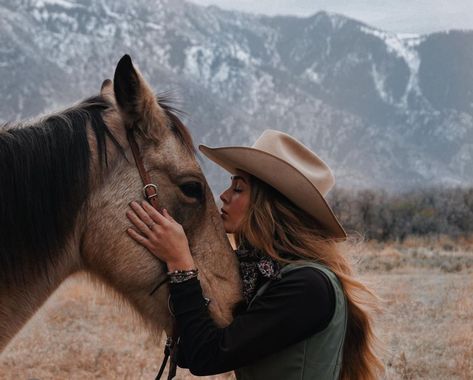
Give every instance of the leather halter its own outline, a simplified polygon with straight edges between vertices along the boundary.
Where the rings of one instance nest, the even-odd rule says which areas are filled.
[[[127,128],[127,138],[132,151],[132,153],[142,181],[144,186],[142,192],[143,190],[143,195],[158,212],[162,212],[159,210],[158,195],[158,189],[157,185],[152,183],[149,176],[148,172],[145,170],[140,152],[134,136],[134,127],[130,128]]]
[[[158,198],[158,186],[152,183],[149,174],[144,167],[139,148],[134,136],[134,126],[127,128],[127,138],[137,167],[143,184],[143,188],[142,190],[144,198],[160,213]],[[163,373],[169,358],[171,359],[168,374],[168,380],[173,379],[175,376],[177,368],[177,353],[179,336],[175,319],[172,316],[172,335],[167,337],[164,352],[164,357],[159,372],[156,377],[156,380],[160,379]],[[162,285],[169,279],[166,277],[164,280],[160,281],[150,294],[151,295]]]

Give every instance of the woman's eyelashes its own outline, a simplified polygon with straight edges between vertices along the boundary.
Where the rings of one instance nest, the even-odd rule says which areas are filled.
[[[232,184],[232,188],[234,192],[239,193],[240,193],[244,190],[243,189],[241,186],[240,180],[238,179],[233,181],[235,182]]]

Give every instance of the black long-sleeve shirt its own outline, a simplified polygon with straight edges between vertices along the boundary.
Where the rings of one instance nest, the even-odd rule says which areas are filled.
[[[335,297],[333,288],[327,277],[315,268],[304,267],[287,273],[281,279],[273,280],[264,293],[255,299],[250,308],[237,315],[229,326],[219,329],[212,320],[206,307],[199,281],[195,279],[170,286],[171,300],[181,338],[178,362],[179,366],[190,369],[194,375],[209,375],[226,372],[248,365],[264,356],[274,353],[300,341],[324,329],[332,318],[335,308]]]

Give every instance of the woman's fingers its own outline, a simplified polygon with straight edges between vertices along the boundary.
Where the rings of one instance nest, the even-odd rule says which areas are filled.
[[[166,209],[163,209],[163,215],[159,212],[146,201],[142,201],[140,205],[138,202],[131,202],[130,205],[136,213],[141,220],[148,226],[154,223],[163,225],[167,220],[174,221],[174,220],[169,214]]]
[[[136,214],[147,226],[151,225],[156,222],[142,206],[137,202],[132,201],[130,205]]]
[[[143,209],[148,215],[148,216],[152,218],[153,221],[159,224],[163,224],[162,223],[165,219],[159,212],[146,201],[142,201],[142,205]]]
[[[153,223],[155,222],[149,220],[149,224],[148,224],[142,220],[137,213],[136,213],[133,208],[133,211],[127,211],[126,214],[128,218],[133,224],[136,228],[146,236],[148,236],[151,231],[150,227],[149,226]]]
[[[163,208],[163,214],[161,214],[150,205],[144,202],[141,205],[135,201],[130,203],[131,210],[127,210],[126,215],[135,227],[127,229],[127,233],[137,242],[149,250],[153,255],[166,262],[176,262],[176,260],[182,260],[183,255],[190,262],[192,259],[187,238],[181,225],[175,221],[167,211]]]

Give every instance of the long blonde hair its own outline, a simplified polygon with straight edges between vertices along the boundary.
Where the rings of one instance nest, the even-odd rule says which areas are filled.
[[[354,278],[352,269],[348,259],[336,241],[327,237],[314,218],[295,205],[275,189],[255,177],[251,176],[251,199],[248,212],[235,235],[236,245],[248,243],[252,246],[261,250],[276,260],[283,262],[289,261],[280,256],[281,252],[289,253],[299,258],[314,260],[324,265],[334,272],[340,281],[347,301],[348,311],[347,331],[344,344],[342,366],[340,380],[354,380],[361,379],[366,380],[377,379],[383,368],[383,364],[375,353],[376,339],[373,328],[372,312],[378,310],[378,298],[367,286]]]

